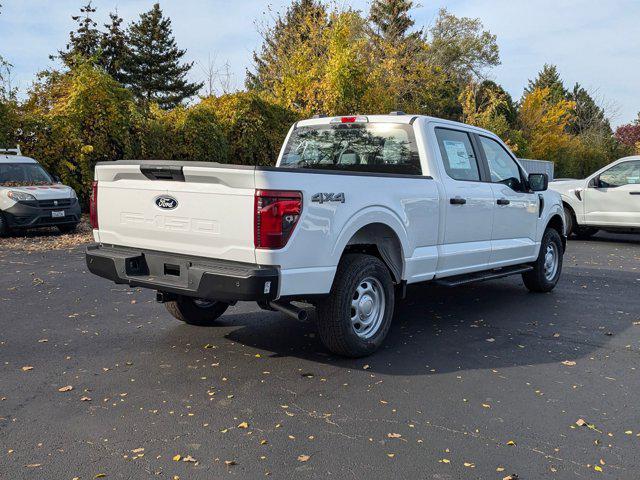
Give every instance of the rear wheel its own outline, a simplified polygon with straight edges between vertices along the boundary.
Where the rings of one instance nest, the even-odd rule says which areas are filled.
[[[344,257],[339,264],[329,297],[317,305],[319,336],[326,347],[334,353],[349,357],[362,357],[372,354],[381,346],[389,330],[393,316],[395,299],[393,282],[386,265],[377,257],[361,254],[349,254]]]
[[[223,315],[230,304],[222,302],[191,298],[191,297],[180,296],[175,300],[166,302],[165,306],[169,313],[177,319],[191,325],[202,326],[208,326],[213,325],[218,318]]]
[[[11,231],[5,218],[1,211],[0,214],[0,238],[9,236],[11,232]]]
[[[74,233],[76,230],[78,225],[79,224],[75,223],[74,224],[70,224],[58,225],[57,227],[60,232],[64,234]]]
[[[533,270],[526,272],[522,276],[525,285],[530,291],[537,292],[548,292],[554,289],[559,279],[561,273],[563,262],[563,249],[561,237],[555,229],[548,228],[543,237],[538,258],[533,265]]]

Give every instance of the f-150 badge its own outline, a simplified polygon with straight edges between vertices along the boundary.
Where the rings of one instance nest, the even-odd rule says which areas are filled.
[[[312,196],[311,201],[317,203],[324,204],[322,203],[333,202],[345,203],[345,193],[317,193]]]

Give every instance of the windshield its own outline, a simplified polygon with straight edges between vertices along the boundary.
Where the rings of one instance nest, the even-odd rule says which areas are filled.
[[[44,185],[49,185],[54,183],[54,179],[47,173],[41,165],[34,163],[0,163],[0,185],[5,186],[21,186]]]
[[[356,171],[365,172],[421,175],[420,162],[412,125],[387,123],[368,123],[366,124],[351,124],[323,125],[297,128],[293,131],[287,144],[280,165],[282,167]]]

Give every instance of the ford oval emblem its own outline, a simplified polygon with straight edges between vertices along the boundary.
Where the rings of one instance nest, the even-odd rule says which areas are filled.
[[[171,210],[175,209],[178,205],[178,201],[173,197],[166,195],[156,197],[155,202],[159,208],[167,210]]]

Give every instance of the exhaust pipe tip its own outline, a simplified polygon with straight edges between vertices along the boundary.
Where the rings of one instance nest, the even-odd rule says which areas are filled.
[[[275,310],[279,311],[299,321],[306,321],[308,318],[308,313],[306,310],[293,305],[289,302],[285,303],[274,302],[269,302],[269,306]]]

